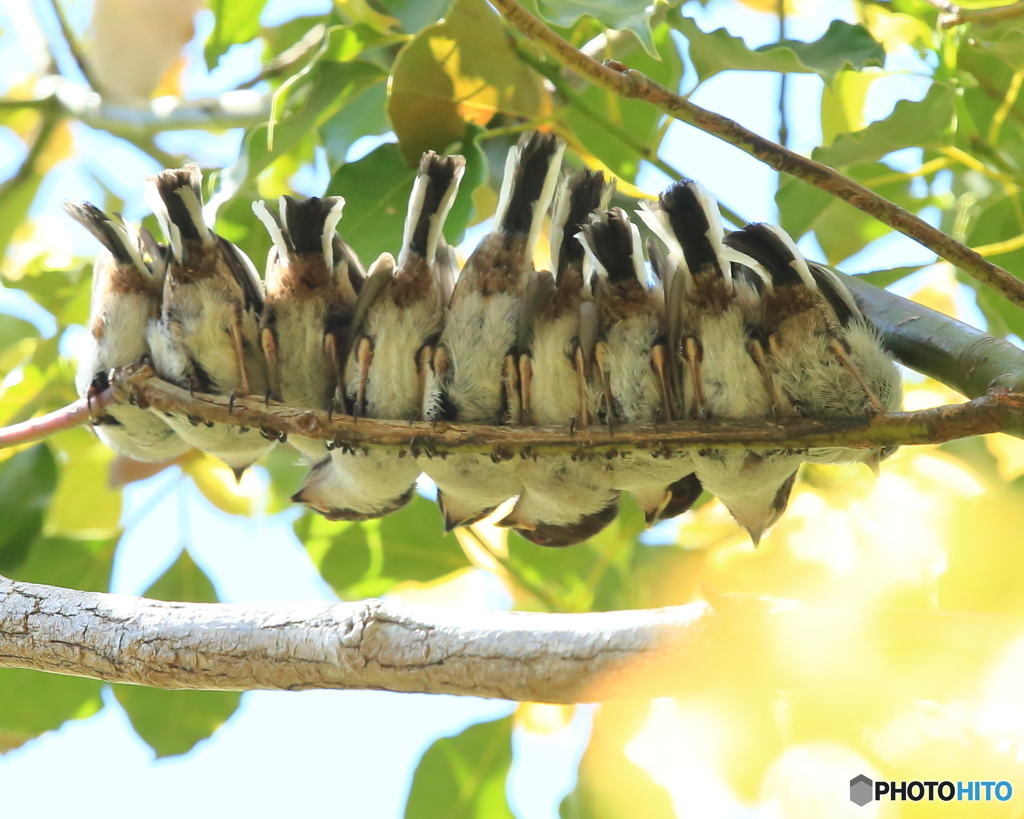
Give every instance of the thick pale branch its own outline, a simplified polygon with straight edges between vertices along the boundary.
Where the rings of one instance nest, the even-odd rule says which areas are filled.
[[[562,703],[670,695],[688,690],[760,687],[823,690],[828,686],[891,686],[916,697],[937,698],[964,693],[1006,645],[1024,631],[1024,622],[1011,618],[919,610],[858,610],[804,606],[795,602],[739,597],[658,610],[570,614],[471,611],[373,600],[351,603],[305,603],[268,605],[184,604],[55,588],[0,579],[0,667],[24,668],[169,689],[263,690],[364,689],[447,694]]]
[[[588,56],[551,30],[514,0],[490,0],[515,27],[563,65],[577,72],[597,85],[622,97],[645,100],[666,114],[711,134],[739,148],[778,171],[791,175],[816,186],[845,201],[919,242],[982,282],[992,287],[1020,306],[1024,306],[1024,283],[1006,270],[988,261],[972,249],[933,227],[920,218],[832,168],[805,157],[749,130],[729,118],[702,108],[635,70],[620,71]]]

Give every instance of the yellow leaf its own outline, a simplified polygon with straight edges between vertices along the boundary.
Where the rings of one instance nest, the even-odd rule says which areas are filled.
[[[36,171],[41,174],[45,174],[57,164],[74,154],[74,143],[73,134],[68,120],[62,120],[55,128],[49,140],[40,154],[36,167]]]
[[[549,735],[565,729],[572,721],[575,711],[575,706],[543,703],[523,702],[516,708],[515,717],[517,726],[537,735]]]
[[[876,5],[865,4],[861,7],[864,17],[864,23],[873,37],[882,44],[887,53],[892,53],[903,47],[913,47],[919,45],[927,47],[932,45],[933,32],[923,20],[906,14],[893,12]]]
[[[110,488],[105,477],[115,454],[84,428],[80,427],[51,438],[51,444],[56,446],[64,457],[57,488],[49,507],[45,530],[46,535],[82,538],[100,538],[111,537],[118,531],[121,511],[121,493]]]
[[[1006,481],[1012,481],[1024,473],[1024,440],[1009,435],[996,433],[984,436],[986,446],[990,452],[997,460],[997,469],[1000,477]]]
[[[956,302],[956,297],[961,286],[956,281],[953,275],[951,266],[947,263],[938,263],[930,271],[925,284],[922,288],[912,295],[912,299],[924,305],[954,318],[960,318],[960,310]]]
[[[189,475],[204,497],[219,509],[229,514],[237,515],[252,516],[259,507],[263,499],[263,485],[257,473],[252,467],[245,472],[240,483],[236,483],[232,470],[216,458],[194,451],[184,457],[181,464],[184,472]]]
[[[866,69],[862,71],[843,71],[836,74],[830,88],[827,84],[823,90],[821,101],[821,120],[824,146],[830,145],[838,134],[857,132],[867,126],[863,114],[866,97],[871,84],[875,80],[886,75],[885,72]]]

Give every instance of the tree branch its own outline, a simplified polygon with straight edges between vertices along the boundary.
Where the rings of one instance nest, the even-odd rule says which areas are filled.
[[[991,25],[1012,18],[1024,16],[1024,2],[1017,2],[1004,6],[986,8],[970,9],[962,8],[946,0],[926,0],[941,11],[937,21],[944,28],[950,28],[961,24],[972,23],[983,25]]]
[[[263,690],[362,689],[448,694],[561,703],[672,695],[688,690],[761,687],[819,691],[830,685],[896,689],[918,698],[938,699],[964,693],[1024,627],[1018,618],[927,610],[855,609],[804,605],[796,602],[732,596],[668,609],[577,614],[472,611],[381,601],[261,605],[177,603],[55,588],[0,578],[0,667],[23,668],[168,689]]]
[[[774,169],[808,182],[845,201],[922,244],[975,278],[997,290],[1017,305],[1024,307],[1024,283],[1003,268],[993,264],[972,249],[933,227],[919,217],[833,169],[781,146],[745,128],[733,120],[698,106],[635,70],[620,71],[603,64],[584,54],[541,22],[514,0],[490,0],[518,30],[562,64],[589,79],[597,85],[626,98],[643,99],[670,116],[715,136],[741,149]]]
[[[0,449],[12,446],[35,442],[47,438],[56,433],[87,423],[95,413],[114,402],[115,395],[112,389],[108,389],[90,400],[82,399],[46,415],[6,427],[0,428]]]

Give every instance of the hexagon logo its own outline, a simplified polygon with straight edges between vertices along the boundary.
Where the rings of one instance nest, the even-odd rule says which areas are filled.
[[[850,800],[859,806],[863,806],[873,800],[873,783],[871,779],[862,774],[850,780]]]

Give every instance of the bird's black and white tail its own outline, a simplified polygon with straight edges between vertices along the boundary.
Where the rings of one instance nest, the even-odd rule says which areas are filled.
[[[145,189],[145,201],[159,221],[170,246],[173,256],[180,264],[185,259],[185,242],[198,242],[211,247],[217,240],[205,221],[202,211],[203,204],[201,188],[202,175],[198,165],[189,164],[180,169],[169,169],[146,178]]]
[[[321,256],[331,270],[340,259],[338,255],[351,256],[349,249],[336,235],[336,227],[342,216],[345,200],[339,196],[323,197],[311,197],[300,201],[286,195],[279,198],[279,216],[275,216],[261,200],[253,203],[253,212],[267,228],[282,263],[287,264],[293,256]]]
[[[812,291],[817,291],[817,284],[811,274],[807,262],[788,234],[779,227],[762,223],[750,223],[741,230],[731,233],[725,237],[725,245],[757,263],[767,274],[774,288],[795,287],[804,287]]]
[[[551,236],[551,267],[559,281],[566,269],[581,267],[584,257],[584,249],[577,235],[587,223],[591,212],[607,209],[615,186],[614,179],[607,183],[602,172],[582,169],[564,179],[556,194],[552,213]]]
[[[494,221],[494,231],[512,236],[528,236],[528,248],[535,245],[544,215],[553,197],[566,143],[552,134],[532,132],[509,151]]]
[[[134,266],[143,273],[150,273],[150,267],[143,260],[137,235],[124,224],[116,221],[94,205],[87,202],[75,203],[66,200],[63,204],[64,211],[90,232],[112,255],[118,265]]]
[[[623,283],[634,277],[646,288],[646,274],[643,262],[643,254],[639,231],[622,208],[613,209],[592,214],[580,235],[584,243],[586,252],[590,257],[599,275],[606,276],[611,284]]]
[[[418,256],[433,264],[443,237],[444,224],[457,195],[466,164],[465,158],[458,155],[440,156],[430,150],[423,155],[411,195],[404,229],[402,249],[397,263],[402,266],[410,253]]]
[[[699,182],[683,178],[663,192],[654,205],[642,204],[638,213],[652,231],[663,241],[669,252],[669,258],[685,265],[685,269],[694,275],[705,273],[719,273],[727,279],[731,279],[730,266],[725,263],[722,251],[724,230],[716,200]]]

